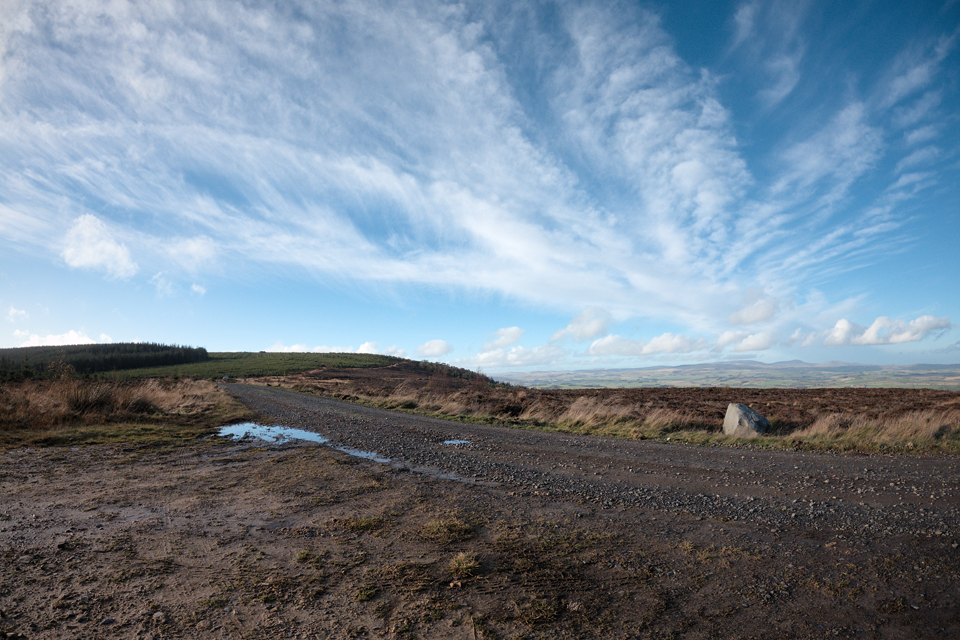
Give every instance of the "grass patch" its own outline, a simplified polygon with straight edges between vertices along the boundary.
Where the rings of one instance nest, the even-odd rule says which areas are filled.
[[[460,552],[451,557],[448,567],[449,571],[457,578],[467,578],[475,576],[480,572],[481,564],[478,555],[472,552]]]
[[[458,515],[449,515],[431,520],[422,527],[421,532],[422,537],[433,542],[444,545],[463,541],[472,538],[475,534],[476,527],[471,523]]]
[[[366,602],[372,600],[378,594],[378,588],[373,585],[365,585],[358,588],[355,598],[356,602]]]

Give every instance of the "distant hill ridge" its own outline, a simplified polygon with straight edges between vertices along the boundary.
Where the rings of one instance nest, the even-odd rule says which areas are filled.
[[[650,386],[709,387],[715,386],[801,388],[855,387],[924,388],[960,390],[960,364],[871,365],[836,361],[814,364],[798,360],[768,363],[751,360],[742,360],[684,365],[568,371],[509,373],[495,374],[496,379],[535,388],[621,388]]]

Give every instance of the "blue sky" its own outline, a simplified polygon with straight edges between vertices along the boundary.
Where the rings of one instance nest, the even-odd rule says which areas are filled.
[[[487,372],[645,366],[736,359],[956,364],[960,359],[960,12],[960,2],[367,2],[3,0],[0,11],[0,347],[88,342],[155,341],[230,350],[367,351],[447,362]]]

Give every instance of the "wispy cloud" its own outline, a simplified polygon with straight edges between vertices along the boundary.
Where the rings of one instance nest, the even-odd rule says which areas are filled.
[[[99,219],[88,213],[76,219],[67,234],[65,240],[66,247],[62,251],[61,256],[68,266],[75,268],[87,268],[105,271],[109,276],[116,278],[131,278],[138,270],[138,266],[132,259],[129,251],[125,245],[117,241],[107,225]]]
[[[762,3],[752,0],[740,4],[734,15],[734,32],[730,49],[738,51],[746,63],[757,68],[764,80],[756,94],[765,108],[770,108],[781,102],[791,94],[801,78],[801,68],[806,48],[801,29],[809,2],[774,2]]]
[[[567,337],[579,342],[590,340],[607,334],[609,325],[613,322],[612,316],[604,309],[597,307],[591,307],[586,309],[572,319],[570,323],[565,328],[558,331],[553,334],[551,341],[557,341]]]
[[[6,315],[9,322],[16,322],[26,320],[29,316],[25,310],[17,309],[11,306],[8,310]]]
[[[502,328],[494,333],[496,339],[483,345],[485,351],[493,349],[507,347],[516,343],[521,339],[525,332],[521,327],[513,326],[514,327]]]

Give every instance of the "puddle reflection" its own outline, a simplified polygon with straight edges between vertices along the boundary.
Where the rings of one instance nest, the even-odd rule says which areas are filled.
[[[267,426],[254,423],[243,423],[221,427],[218,431],[218,436],[239,439],[251,437],[270,442],[281,442],[285,440],[301,440],[317,442],[323,444],[327,444],[333,448],[349,455],[366,459],[381,463],[390,462],[390,458],[382,456],[376,452],[360,450],[349,447],[330,444],[330,440],[316,433],[299,429],[278,425]]]

